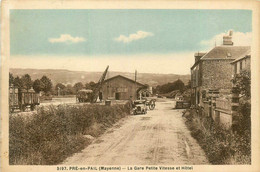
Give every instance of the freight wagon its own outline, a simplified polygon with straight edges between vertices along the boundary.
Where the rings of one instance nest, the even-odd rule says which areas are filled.
[[[33,111],[35,108],[35,106],[40,104],[39,98],[39,94],[36,93],[32,88],[28,90],[24,89],[19,89],[12,86],[9,89],[9,112],[13,112],[15,109],[19,109],[21,111],[25,111],[25,110],[28,106]]]

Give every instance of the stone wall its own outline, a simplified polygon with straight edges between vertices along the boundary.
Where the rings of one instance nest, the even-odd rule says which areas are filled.
[[[231,127],[232,123],[232,115],[224,112],[220,112],[219,114],[219,118],[220,122],[219,120],[220,125],[224,126],[227,130],[228,129]]]
[[[216,101],[216,108],[221,109],[227,111],[231,111],[231,100],[229,99],[221,98],[217,98]]]
[[[223,126],[227,129],[231,127],[232,123],[232,107],[231,109],[232,102],[232,98],[229,89],[223,90],[225,89],[221,89],[219,94],[218,97],[219,98],[216,98],[215,118],[215,121],[219,123],[219,124]]]
[[[245,70],[249,71],[250,70],[251,60],[250,62],[250,57],[249,57],[242,59],[233,63],[232,62],[232,66],[233,76],[234,74],[238,74],[242,71],[240,70]]]
[[[231,88],[232,86],[232,81],[231,83],[232,75],[232,65],[229,63],[233,60],[227,59],[223,59],[221,60],[205,60],[203,61],[200,69],[201,69],[201,84],[204,89],[210,88],[211,89],[220,89],[220,88],[224,89]]]

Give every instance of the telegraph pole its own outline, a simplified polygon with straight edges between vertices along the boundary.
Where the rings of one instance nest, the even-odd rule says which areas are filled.
[[[135,95],[137,99],[136,85],[137,75],[137,70],[135,70]]]

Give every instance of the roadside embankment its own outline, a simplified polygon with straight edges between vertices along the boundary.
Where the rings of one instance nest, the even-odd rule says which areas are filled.
[[[215,164],[251,164],[251,148],[250,133],[245,133],[242,135],[238,133],[235,133],[230,130],[226,130],[220,125],[215,124],[213,120],[209,117],[203,115],[195,109],[189,109],[184,112],[183,115],[186,119],[185,123],[191,132],[192,137],[194,137],[200,145],[205,152],[210,163]]]
[[[83,105],[68,105],[64,104],[56,106],[51,105],[43,107],[40,107],[35,115],[28,116],[16,115],[10,115],[9,120],[9,162],[13,165],[49,165],[58,164],[72,154],[81,150],[91,143],[93,137],[97,137],[98,136],[120,119],[128,115],[129,115],[129,104],[111,106],[95,105],[91,105],[87,104]]]

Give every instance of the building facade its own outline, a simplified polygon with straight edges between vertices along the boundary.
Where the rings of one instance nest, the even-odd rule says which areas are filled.
[[[251,65],[250,66],[251,62],[251,55],[250,51],[245,54],[247,55],[244,55],[237,59],[231,62],[231,63],[233,70],[233,76],[240,73],[240,72],[245,70],[246,71],[250,71]]]
[[[193,104],[199,106],[203,104],[203,99],[209,90],[232,89],[232,76],[234,69],[231,64],[233,62],[241,56],[241,54],[244,54],[251,50],[249,46],[235,46],[228,42],[228,45],[224,44],[221,46],[217,46],[207,53],[195,53],[195,62],[191,69],[191,83],[193,99]],[[247,59],[246,64],[243,63],[245,66],[250,64]],[[222,41],[225,43],[226,41]]]
[[[137,93],[140,89],[145,88],[145,85],[120,75],[117,75],[117,76],[110,78],[104,81],[104,83],[100,92],[102,99],[107,100],[105,99],[116,100],[128,100],[131,96],[133,99],[137,99],[138,94]]]
[[[250,67],[250,58],[242,58],[251,51],[249,46],[234,46],[232,40],[232,33],[228,36],[223,36],[223,45],[215,47],[207,53],[195,53],[195,62],[191,69],[192,105],[203,108],[207,115],[211,116],[215,121],[219,122],[228,126],[232,125],[231,106],[231,102],[232,98],[230,92],[232,88],[232,83],[231,81],[234,75],[234,72],[238,72],[242,69]]]

